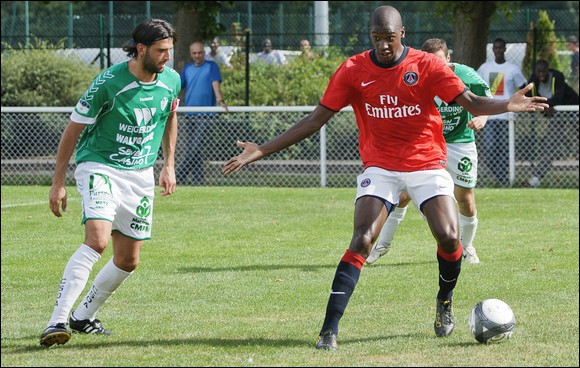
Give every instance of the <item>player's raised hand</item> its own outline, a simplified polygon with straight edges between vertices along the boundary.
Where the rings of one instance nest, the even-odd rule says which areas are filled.
[[[540,96],[528,97],[526,95],[533,87],[533,83],[529,83],[528,85],[515,93],[510,99],[508,103],[507,110],[511,112],[523,112],[542,111],[545,109],[549,108],[549,105],[544,102],[548,99]]]
[[[245,142],[237,141],[236,143],[238,147],[243,148],[243,152],[239,155],[235,156],[231,158],[223,165],[222,170],[223,173],[228,174],[232,172],[237,172],[244,166],[263,157],[263,154],[259,148],[257,144],[250,142]]]

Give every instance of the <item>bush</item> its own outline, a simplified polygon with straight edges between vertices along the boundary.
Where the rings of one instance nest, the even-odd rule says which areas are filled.
[[[66,55],[62,49],[62,45],[56,46],[51,46],[44,42],[38,42],[29,48],[15,49],[7,48],[3,50],[1,58],[1,106],[61,106],[70,107],[75,106],[81,95],[86,91],[92,80],[100,72],[97,67],[89,66],[77,57],[73,55]]]
[[[304,60],[298,57],[284,66],[272,65],[250,65],[249,100],[249,106],[308,106],[317,105],[325,90],[330,78],[337,68],[348,57],[330,49],[327,56],[320,56],[313,60]],[[221,68],[222,78],[222,90],[229,106],[244,106],[246,95],[246,77],[245,62],[233,62],[233,68],[229,69],[224,67]]]

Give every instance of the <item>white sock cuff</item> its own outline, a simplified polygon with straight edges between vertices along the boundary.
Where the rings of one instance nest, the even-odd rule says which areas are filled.
[[[89,246],[83,243],[81,245],[77,251],[78,253],[83,255],[87,257],[91,261],[95,263],[99,260],[100,260],[101,256],[99,253]]]
[[[125,277],[127,277],[131,275],[134,271],[128,272],[129,271],[125,271],[116,266],[114,262],[114,257],[112,257],[109,261],[107,265],[105,267],[109,266],[112,267],[113,272],[118,272]]]
[[[465,224],[476,224],[478,221],[477,215],[470,217],[465,216],[460,213],[459,214],[459,222]]]
[[[392,212],[392,213],[389,215],[394,217],[392,218],[400,219],[400,220],[404,219],[405,215],[406,215],[407,209],[408,206],[402,207],[402,208],[397,206]]]

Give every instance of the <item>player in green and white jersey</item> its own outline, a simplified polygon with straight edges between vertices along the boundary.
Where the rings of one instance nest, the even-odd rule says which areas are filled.
[[[151,235],[155,184],[153,167],[162,145],[164,162],[159,178],[162,196],[171,195],[175,190],[174,150],[176,145],[178,96],[181,86],[179,74],[167,66],[176,37],[175,27],[163,20],[150,18],[136,26],[132,33],[132,40],[124,48],[131,60],[112,66],[98,75],[78,102],[62,135],[56,157],[56,167],[49,198],[50,207],[55,216],[61,217],[67,206],[67,196],[65,184],[67,166],[75,148],[75,177],[82,202],[82,223],[85,227],[85,241],[70,258],[64,270],[52,315],[40,339],[40,344],[47,347],[65,343],[72,337],[67,325],[75,332],[110,335],[111,331],[104,328],[95,316],[98,310],[137,267],[142,246]],[[97,275],[87,294],[71,314],[72,308],[86,285],[93,267],[105,250],[112,237],[113,256]]]
[[[488,117],[484,116],[473,117],[467,110],[457,103],[448,104],[436,97],[435,103],[444,123],[444,136],[446,141],[447,155],[447,170],[454,179],[454,194],[458,203],[459,211],[460,238],[463,248],[463,255],[466,262],[471,263],[480,263],[473,244],[478,224],[474,190],[477,182],[477,171],[478,159],[474,131],[482,129],[485,125]],[[434,38],[424,42],[422,50],[434,54],[447,63],[454,72],[475,95],[492,98],[490,88],[474,69],[468,66],[450,62],[450,56],[445,40]],[[404,192],[399,199],[399,204],[388,217],[381,231],[378,239],[365,263],[372,264],[389,251],[396,230],[405,217],[408,204],[412,199]]]

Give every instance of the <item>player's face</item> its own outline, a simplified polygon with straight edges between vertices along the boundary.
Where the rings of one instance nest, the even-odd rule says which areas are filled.
[[[394,63],[399,58],[403,51],[401,41],[404,36],[405,32],[404,28],[396,29],[382,29],[375,27],[371,29],[370,36],[371,40],[376,51],[376,56],[379,62],[386,64]]]
[[[173,48],[173,39],[165,39],[154,42],[151,46],[147,47],[143,59],[143,63],[145,70],[151,73],[162,73],[166,64],[171,58],[170,52]]]
[[[433,54],[438,57],[438,58],[446,63],[448,63],[451,57],[442,50],[439,50],[433,53]]]

